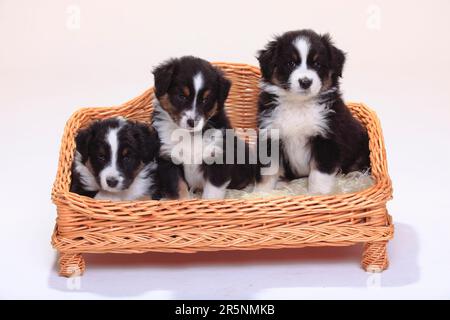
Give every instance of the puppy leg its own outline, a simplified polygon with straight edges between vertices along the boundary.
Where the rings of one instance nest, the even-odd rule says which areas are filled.
[[[336,178],[336,173],[329,173],[321,172],[320,170],[311,168],[310,174],[308,180],[308,190],[310,194],[323,194],[321,195],[331,194],[335,186],[336,181],[335,176]]]
[[[340,154],[339,147],[335,141],[321,137],[316,137],[312,142],[312,159],[310,163],[310,174],[308,180],[308,189],[310,194],[331,194],[334,189],[336,181],[336,175],[338,171],[338,167],[340,160]]]
[[[280,176],[282,176],[284,172],[284,169],[281,164],[282,162],[280,158],[281,157],[278,139],[266,139],[264,138],[258,141],[258,163],[260,167],[260,171],[257,177],[254,192],[261,193],[267,193],[271,191],[275,188]]]
[[[204,169],[205,185],[204,183],[202,198],[205,199],[222,199],[225,197],[226,189],[231,181],[231,165],[223,164],[212,164],[210,165],[206,165]]]
[[[228,181],[225,183],[219,186],[214,185],[211,181],[208,180],[205,185],[203,189],[203,193],[202,198],[205,199],[222,199],[225,197],[226,189],[230,181]]]
[[[275,189],[279,177],[278,173],[274,175],[262,175],[260,181],[257,182],[254,189],[254,192],[259,193],[267,193]]]
[[[185,181],[184,181],[181,168],[170,161],[159,157],[158,162],[157,175],[160,192],[163,198],[174,199],[189,199],[189,194],[188,187]]]
[[[281,181],[279,179],[284,173],[284,169],[279,163],[274,161],[270,167],[265,167],[261,168],[261,174],[255,186],[254,191],[258,193],[267,193],[275,189]]]

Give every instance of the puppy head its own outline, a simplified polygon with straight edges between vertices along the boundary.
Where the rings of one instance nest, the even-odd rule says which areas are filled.
[[[263,79],[266,82],[280,87],[285,90],[308,98],[312,98],[316,96],[321,92],[339,85],[338,81],[342,74],[345,58],[345,53],[334,46],[329,35],[327,34],[321,36],[310,30],[301,30],[299,31],[291,31],[277,37],[272,41],[268,43],[264,50],[259,51],[257,57],[259,61]]]
[[[128,189],[136,177],[143,167],[154,159],[158,151],[159,144],[159,140],[154,131],[144,124],[128,121],[121,118],[115,118],[106,120],[97,121],[87,128],[80,131],[76,138],[77,151],[81,156],[81,161],[89,170],[96,180],[101,189],[110,192],[119,192]]]
[[[173,59],[163,63],[153,71],[155,80],[155,94],[161,106],[181,128],[193,131],[201,131],[210,118],[222,111],[232,83],[224,77],[223,73],[208,62],[204,60],[189,56],[177,59]]]

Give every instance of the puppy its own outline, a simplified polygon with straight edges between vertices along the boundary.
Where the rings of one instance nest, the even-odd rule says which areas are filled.
[[[271,144],[271,129],[279,130],[277,140],[280,153],[279,162],[274,161],[269,165],[280,168],[274,174],[263,176],[257,187],[261,191],[271,190],[279,177],[291,179],[309,176],[309,192],[315,194],[328,194],[332,192],[337,172],[347,173],[356,170],[365,170],[370,166],[369,159],[368,135],[365,129],[352,115],[342,100],[339,84],[345,60],[345,54],[334,46],[328,34],[322,36],[309,29],[289,32],[277,37],[257,54],[262,74],[261,89],[258,106],[259,115],[258,120],[260,130],[266,129],[265,142]]]
[[[168,60],[154,69],[155,87],[155,96],[153,118],[153,126],[157,131],[161,142],[160,156],[158,160],[158,170],[161,183],[161,190],[164,197],[175,199],[184,199],[189,198],[189,190],[201,190],[203,199],[223,199],[227,187],[231,188],[240,189],[255,181],[256,165],[251,165],[248,160],[238,164],[236,160],[237,152],[243,149],[246,157],[250,158],[248,146],[236,137],[225,112],[224,105],[232,83],[225,78],[221,71],[202,59],[190,56],[186,56],[181,58]],[[226,142],[234,141],[233,156],[227,158]],[[237,150],[238,145],[243,146],[243,148]]]
[[[155,180],[156,163],[155,158],[159,149],[159,141],[156,132],[144,124],[128,121],[122,118],[112,118],[106,120],[96,121],[87,128],[80,131],[76,137],[76,153],[72,168],[72,183],[69,191],[101,200],[126,201],[155,198],[158,192]]]

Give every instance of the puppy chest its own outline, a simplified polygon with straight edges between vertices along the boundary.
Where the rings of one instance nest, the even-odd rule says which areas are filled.
[[[325,135],[328,129],[326,115],[328,110],[319,105],[300,106],[289,104],[279,105],[273,114],[273,119],[271,129],[278,129],[283,148],[283,157],[288,163],[293,173],[300,177],[308,175],[310,171],[311,149],[310,141],[312,137],[320,135]]]
[[[310,140],[302,137],[289,136],[291,137],[285,137],[281,140],[283,148],[282,147],[283,152],[282,157],[287,161],[292,172],[299,177],[301,177],[309,175],[310,170],[311,150],[309,141]]]
[[[201,170],[201,166],[197,164],[185,164],[183,165],[184,175],[187,183],[190,189],[203,189],[204,183],[203,173]]]
[[[300,106],[292,104],[282,104],[275,109],[273,113],[270,128],[279,130],[280,136],[281,139],[293,137],[304,138],[306,139],[318,135],[325,135],[328,128],[326,115],[329,111],[320,105]]]

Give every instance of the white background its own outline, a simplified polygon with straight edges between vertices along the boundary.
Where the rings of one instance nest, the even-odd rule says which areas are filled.
[[[390,1],[386,0],[308,1],[151,1],[36,1],[0,0],[0,104],[1,114],[0,137],[1,154],[0,249],[0,298],[226,298],[284,298],[288,299],[331,298],[450,298],[450,241],[449,178],[450,88],[449,1]],[[389,247],[391,268],[377,278],[365,273],[359,268],[361,247],[195,254],[96,255],[87,255],[87,271],[77,291],[65,278],[58,277],[55,268],[56,254],[49,244],[55,218],[55,209],[50,200],[50,189],[56,173],[59,144],[65,122],[78,107],[115,105],[134,97],[152,85],[151,68],[168,57],[192,54],[214,61],[242,62],[256,64],[255,54],[275,33],[307,27],[332,34],[338,46],[348,52],[348,61],[344,72],[343,89],[347,100],[363,101],[376,110],[382,122],[387,146],[390,173],[395,187],[395,199],[388,205],[396,226],[396,235]],[[75,16],[78,9],[80,14],[79,27]]]

